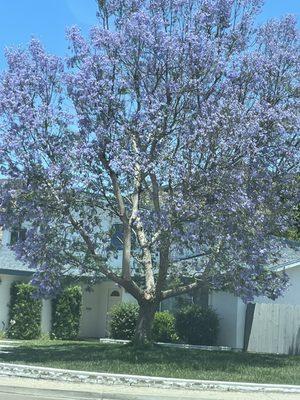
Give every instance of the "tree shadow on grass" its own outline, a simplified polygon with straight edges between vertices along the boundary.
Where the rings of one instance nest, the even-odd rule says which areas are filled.
[[[300,361],[300,356],[289,356],[270,354],[253,354],[241,352],[229,352],[207,351],[180,349],[172,349],[160,346],[155,346],[143,349],[137,349],[130,345],[111,345],[95,343],[77,342],[63,342],[43,345],[24,345],[11,349],[9,353],[0,354],[0,362],[9,362],[26,361],[35,363],[43,361],[44,363],[55,361],[81,361],[110,362],[115,360],[127,363],[174,363],[181,365],[185,364],[199,366],[203,363],[215,369],[219,367],[224,368],[224,364],[233,366],[250,365],[254,367],[280,368],[294,361]]]
[[[300,356],[290,356],[267,354],[254,354],[238,352],[222,352],[167,348],[158,345],[143,349],[137,349],[130,345],[117,345],[101,344],[97,342],[51,342],[36,344],[34,342],[10,349],[10,353],[0,353],[0,362],[5,362],[21,364],[41,365],[51,367],[100,372],[108,372],[177,377],[197,379],[206,379],[267,382],[288,383],[299,383],[296,375],[300,373]]]

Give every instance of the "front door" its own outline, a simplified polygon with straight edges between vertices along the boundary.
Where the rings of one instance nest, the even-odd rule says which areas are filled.
[[[81,324],[80,335],[81,337],[94,338],[99,337],[99,331],[98,333],[99,327],[99,286],[95,286],[92,288],[84,288],[83,292],[83,296]]]

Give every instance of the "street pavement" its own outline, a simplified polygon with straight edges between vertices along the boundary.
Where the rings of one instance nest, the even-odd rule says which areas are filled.
[[[5,377],[0,377],[0,400],[89,400],[172,400],[239,400],[299,400],[299,394],[286,393],[282,394],[274,393],[240,392],[195,391],[193,390],[164,389],[154,388],[119,386],[115,385],[107,386],[92,384],[61,382]]]

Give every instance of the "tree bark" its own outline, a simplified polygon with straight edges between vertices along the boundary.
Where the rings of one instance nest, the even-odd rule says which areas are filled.
[[[152,338],[151,337],[151,330],[155,312],[158,310],[158,302],[151,300],[144,300],[139,303],[140,309],[134,338],[133,341],[134,345],[139,346],[143,346],[147,344],[151,343]]]

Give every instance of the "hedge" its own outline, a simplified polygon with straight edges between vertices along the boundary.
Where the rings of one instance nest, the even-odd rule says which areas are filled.
[[[156,342],[176,342],[178,339],[175,329],[175,317],[168,311],[164,311],[162,312],[155,312],[154,319],[152,329],[152,339]]]
[[[64,289],[62,293],[55,298],[52,302],[52,328],[51,337],[57,339],[69,340],[73,340],[77,338],[79,333],[81,313],[82,311],[82,290],[80,286],[72,286]]]
[[[130,340],[134,337],[136,325],[137,323],[139,311],[139,307],[137,304],[129,303],[122,303],[113,307],[110,313],[110,336],[115,339]]]
[[[219,329],[219,319],[215,311],[209,308],[202,308],[196,305],[191,305],[185,307],[177,312],[175,325],[176,331],[180,339],[185,343],[199,345],[215,345],[217,340]]]
[[[35,339],[39,337],[41,333],[41,316],[42,304],[41,300],[34,297],[36,290],[33,286],[27,283],[20,283],[16,282],[11,285],[9,312],[10,325],[7,331],[7,335],[9,338],[30,340],[31,339]]]

